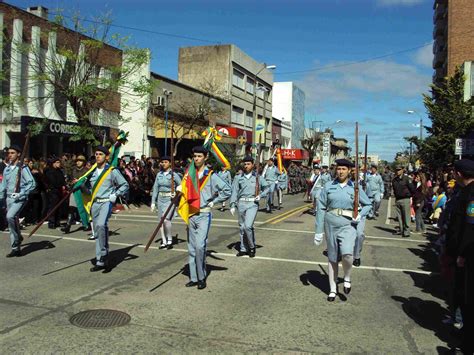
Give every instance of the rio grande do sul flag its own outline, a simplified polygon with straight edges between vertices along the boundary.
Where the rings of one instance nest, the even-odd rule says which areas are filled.
[[[179,203],[178,210],[179,215],[182,217],[186,224],[189,224],[189,217],[199,212],[200,208],[200,194],[198,178],[196,169],[193,161],[192,161],[181,183],[181,191],[182,195]]]

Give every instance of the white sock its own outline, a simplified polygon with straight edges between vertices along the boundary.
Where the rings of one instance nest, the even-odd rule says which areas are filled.
[[[328,261],[328,273],[330,289],[330,292],[337,293],[337,288],[338,268],[338,264],[339,263],[335,262]]]
[[[348,254],[344,254],[342,260],[342,264],[344,272],[344,281],[351,281],[351,275],[353,259],[354,259],[352,255]]]

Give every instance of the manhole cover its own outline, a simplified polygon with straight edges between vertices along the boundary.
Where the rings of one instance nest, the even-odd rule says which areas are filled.
[[[128,324],[132,318],[129,315],[123,312],[115,310],[101,309],[97,309],[95,310],[90,310],[81,312],[74,315],[70,318],[70,321],[73,325],[84,328],[96,328],[96,329],[122,326]]]

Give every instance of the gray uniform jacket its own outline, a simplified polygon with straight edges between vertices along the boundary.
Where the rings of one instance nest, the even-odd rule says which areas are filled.
[[[8,165],[4,170],[3,174],[3,178],[0,187],[0,200],[4,200],[12,194],[15,193],[16,181],[17,181],[18,167],[15,165]],[[23,165],[22,170],[21,179],[19,187],[19,197],[16,201],[26,201],[29,194],[36,186],[35,181],[28,167]]]
[[[255,172],[252,172],[248,178],[245,174],[240,174],[235,176],[234,181],[232,187],[232,191],[230,201],[230,206],[233,207],[238,203],[239,199],[244,198],[254,198],[256,190],[256,182],[257,176]],[[260,191],[259,195],[263,198],[268,194],[269,190],[269,185],[267,181],[263,178],[259,176],[259,187]]]
[[[326,183],[318,200],[318,205],[316,217],[316,233],[323,233],[324,229],[324,220],[326,212],[333,209],[352,210],[354,205],[354,184],[350,179],[346,186],[341,187],[337,179]],[[359,199],[360,213],[361,217],[368,215],[372,206],[371,202],[365,192],[361,189],[359,189]]]
[[[151,203],[156,204],[158,200],[159,196],[159,192],[171,192],[171,179],[172,175],[171,172],[166,172],[160,171],[157,175],[153,187]],[[175,189],[181,184],[181,177],[175,172],[173,172],[173,176]],[[170,200],[170,197],[168,195],[167,200]]]
[[[125,197],[129,190],[129,185],[118,169],[113,169],[109,174],[100,187],[96,194],[95,199],[108,199],[112,195],[120,196]],[[95,184],[99,178],[99,173],[97,169],[92,173],[91,179],[85,184],[85,188],[88,193],[91,193],[92,188]],[[104,169],[104,170],[108,168],[107,164]]]
[[[280,173],[277,167],[275,166],[267,166],[265,167],[263,176],[267,182],[275,182],[277,181],[280,174]]]
[[[230,171],[227,170],[223,171],[222,170],[215,173],[221,178],[221,179],[227,183],[227,184],[232,185],[232,177]]]
[[[384,192],[384,183],[380,174],[377,173],[375,174],[368,173],[366,177],[366,181],[368,189],[366,193],[370,196],[372,196],[377,193],[383,194]]]
[[[230,197],[231,193],[231,189],[230,185],[223,181],[220,177],[213,173],[207,168],[203,171],[203,175],[199,174],[199,179],[202,179],[210,173],[211,173],[209,180],[200,192],[200,208],[205,208],[210,202],[217,203],[225,201]]]

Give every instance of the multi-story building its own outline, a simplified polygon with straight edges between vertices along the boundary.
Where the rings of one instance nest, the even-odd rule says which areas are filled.
[[[37,157],[62,154],[66,152],[90,154],[91,148],[85,142],[69,140],[79,128],[78,119],[70,103],[57,89],[58,77],[62,77],[69,86],[71,76],[78,82],[85,79],[84,72],[90,69],[93,73],[87,80],[107,79],[112,77],[113,68],[120,68],[126,59],[122,51],[105,43],[95,50],[93,57],[87,46],[91,38],[62,26],[48,20],[48,10],[43,7],[31,7],[26,11],[0,1],[0,25],[3,29],[3,35],[0,39],[0,70],[1,74],[0,97],[0,143],[2,147],[14,144],[23,145],[28,125],[33,121],[42,121],[44,127],[41,133],[32,138],[30,144],[30,154]],[[102,141],[114,138],[117,131],[121,128],[131,132],[129,148],[136,154],[147,151],[142,141],[143,132],[146,128],[146,108],[141,105],[140,98],[131,98],[129,91],[123,88],[101,87],[107,98],[103,100],[96,99],[96,105],[88,111],[89,121],[96,132],[96,137]],[[73,60],[62,54],[64,50],[74,53],[76,58],[87,58],[82,62],[76,61],[77,66],[74,71],[65,69],[70,67]],[[149,75],[149,64],[137,72],[140,77]],[[120,117],[130,118],[127,122],[121,122]],[[127,105],[125,101],[134,101],[132,105]],[[37,79],[48,75],[48,80]],[[142,98],[146,103],[149,98]],[[122,111],[126,107],[129,112]],[[60,63],[66,63],[61,68]],[[136,110],[131,112],[134,105]]]
[[[433,21],[434,23],[433,36],[434,41],[433,48],[434,57],[433,62],[434,75],[433,73],[433,84],[439,83],[442,78],[453,75],[456,67],[461,65],[465,62],[474,60],[474,37],[472,34],[474,31],[474,1],[470,0],[434,0],[434,10]]]
[[[230,122],[231,132],[238,132],[238,139],[242,144],[237,154],[243,155],[246,150],[248,152],[254,140],[253,127],[257,128],[258,143],[262,145],[265,153],[261,156],[267,156],[271,154],[272,136],[272,101],[273,75],[265,63],[258,62],[234,45],[226,45],[185,47],[179,49],[178,81],[199,89],[203,89],[208,92],[214,92],[214,96],[220,96],[230,100],[231,104]]]
[[[305,93],[292,82],[275,82],[273,88],[273,116],[281,120],[282,122],[287,123],[291,126],[291,134],[290,147],[294,149],[302,149],[301,141],[304,137],[305,131],[304,117],[305,113]]]
[[[198,143],[195,142],[204,139],[201,135],[202,131],[209,126],[225,127],[229,125],[231,105],[230,101],[166,77],[156,73],[151,73],[151,78],[154,82],[154,92],[152,96],[148,120],[148,137],[150,141],[152,156],[169,155],[171,147],[171,133],[174,132],[174,142],[178,159],[188,157],[192,147]],[[235,138],[224,136],[220,143],[229,144],[236,144]],[[168,138],[165,150],[165,136]]]

